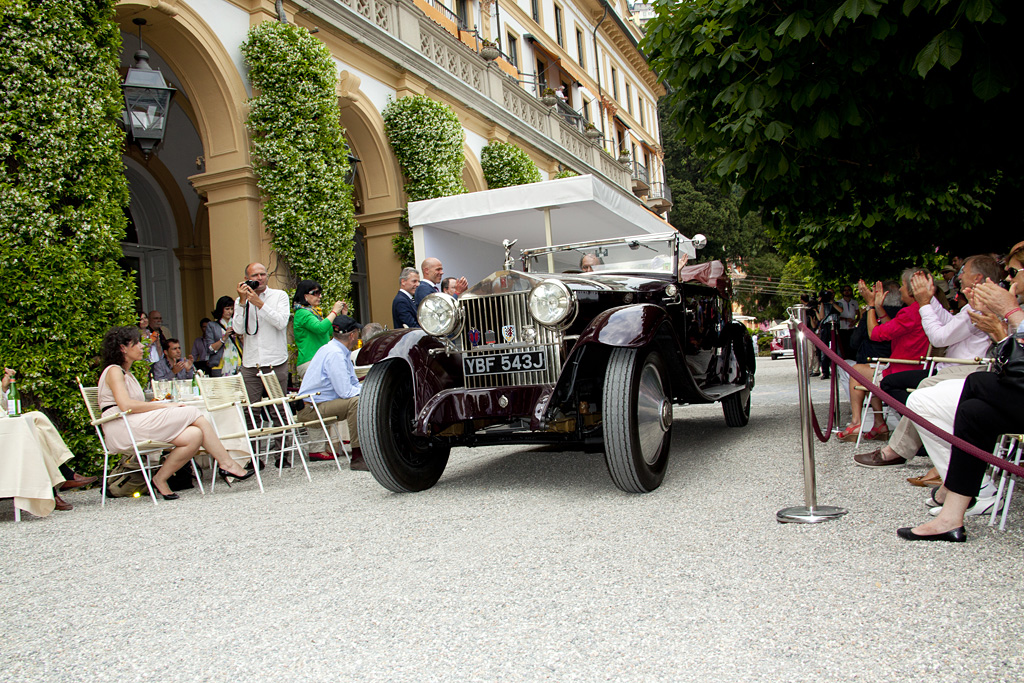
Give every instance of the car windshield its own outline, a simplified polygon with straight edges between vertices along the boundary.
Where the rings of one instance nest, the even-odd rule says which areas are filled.
[[[673,273],[675,268],[676,235],[654,235],[557,246],[524,251],[528,271],[532,273],[551,273],[644,272]],[[681,257],[686,260],[684,252]]]

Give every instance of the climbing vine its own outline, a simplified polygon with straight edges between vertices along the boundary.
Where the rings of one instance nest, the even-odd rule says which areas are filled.
[[[263,217],[274,249],[289,267],[295,279],[314,279],[322,284],[325,302],[343,298],[348,294],[353,263],[355,222],[351,186],[344,181],[349,170],[346,142],[339,115],[336,91],[336,70],[329,49],[302,27],[268,20],[252,28],[242,48],[256,96],[251,99],[247,124],[253,139],[252,150],[258,182],[264,200]]]
[[[457,116],[450,106],[421,95],[415,95],[389,101],[383,112],[386,133],[405,178],[405,192],[410,202],[460,194],[467,192],[462,180],[464,132]],[[407,229],[393,238],[393,248],[403,266],[411,266],[414,259],[411,234]]]
[[[539,170],[536,165],[526,152],[514,145],[494,140],[482,149],[481,160],[484,175],[488,188],[492,189],[540,182],[542,178]]]

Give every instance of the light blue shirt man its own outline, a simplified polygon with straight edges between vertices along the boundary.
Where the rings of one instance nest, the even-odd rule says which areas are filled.
[[[359,395],[361,386],[355,373],[350,351],[338,339],[334,338],[318,350],[311,361],[301,384],[299,393],[303,394],[319,392],[319,396],[315,396],[316,402],[321,403],[340,398],[352,398]],[[312,401],[312,397],[304,400],[308,403]]]

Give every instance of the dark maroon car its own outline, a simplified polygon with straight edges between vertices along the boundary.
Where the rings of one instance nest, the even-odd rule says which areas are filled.
[[[434,485],[444,471],[452,447],[503,444],[560,444],[567,450],[603,450],[613,482],[625,492],[650,492],[662,483],[670,453],[673,405],[721,401],[727,425],[740,428],[748,423],[756,357],[746,327],[731,320],[731,284],[720,261],[688,265],[704,242],[702,235],[689,240],[676,232],[557,246],[523,251],[523,272],[508,268],[483,279],[457,299],[444,294],[429,295],[419,306],[420,329],[400,330],[376,337],[363,347],[357,363],[372,366],[364,380],[358,414],[360,441],[368,467],[380,485],[397,492],[421,491]]]

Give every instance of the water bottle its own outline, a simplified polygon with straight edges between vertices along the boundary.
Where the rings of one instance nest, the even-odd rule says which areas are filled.
[[[197,375],[198,375],[200,371],[196,370],[193,376],[192,381],[192,394],[195,398],[200,396],[200,391],[197,379]]]

